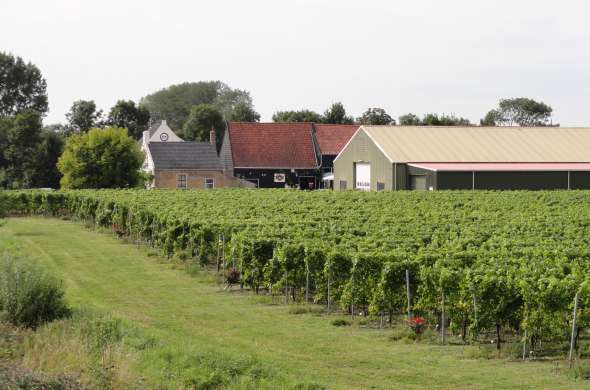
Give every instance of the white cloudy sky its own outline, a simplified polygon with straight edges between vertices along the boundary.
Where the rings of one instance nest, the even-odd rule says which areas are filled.
[[[233,87],[249,90],[264,120],[269,120],[276,110],[308,108],[322,112],[333,101],[342,101],[349,112],[357,116],[368,107],[382,107],[395,117],[405,113],[445,112],[465,116],[476,122],[502,97],[528,96],[553,105],[556,120],[563,125],[579,126],[590,125],[590,3],[586,0],[444,0],[288,0],[185,0],[110,0],[90,1],[58,0],[2,0],[0,4],[0,51],[9,51],[38,65],[47,79],[50,104],[49,123],[64,121],[64,114],[75,99],[94,99],[105,111],[120,98],[136,100],[149,93],[171,84],[186,81],[221,80]]]

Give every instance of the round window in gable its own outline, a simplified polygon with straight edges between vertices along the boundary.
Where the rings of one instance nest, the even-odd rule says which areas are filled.
[[[160,134],[160,140],[164,142],[168,141],[169,136],[168,135],[168,134],[164,132]]]

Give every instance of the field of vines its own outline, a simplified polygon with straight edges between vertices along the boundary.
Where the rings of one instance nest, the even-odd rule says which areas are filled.
[[[265,190],[235,190],[202,191],[91,190],[56,192],[30,191],[1,193],[12,215],[41,214],[72,218],[115,231],[119,236],[157,248],[170,258],[180,261],[199,263],[223,274],[227,282],[258,293],[281,295],[285,301],[311,302],[327,306],[328,310],[388,319],[408,312],[423,317],[433,326],[448,327],[448,331],[468,342],[488,333],[499,349],[504,337],[510,336],[526,343],[524,354],[549,340],[567,353],[571,341],[574,301],[578,297],[574,347],[582,355],[579,338],[590,323],[590,191],[518,192],[416,192],[378,193]]]

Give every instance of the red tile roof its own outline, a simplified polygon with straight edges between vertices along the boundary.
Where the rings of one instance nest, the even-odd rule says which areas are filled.
[[[340,152],[356,131],[361,126],[357,125],[345,125],[323,124],[315,124],[316,136],[322,155],[338,155]]]
[[[318,167],[318,161],[314,146],[313,135],[313,125],[309,123],[261,123],[229,122],[228,127],[234,168],[285,168],[314,169]]]

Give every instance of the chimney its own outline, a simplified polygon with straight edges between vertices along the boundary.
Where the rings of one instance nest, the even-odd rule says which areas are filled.
[[[209,140],[212,145],[216,146],[216,132],[214,127],[212,126],[211,130],[210,131],[210,135]]]

